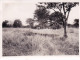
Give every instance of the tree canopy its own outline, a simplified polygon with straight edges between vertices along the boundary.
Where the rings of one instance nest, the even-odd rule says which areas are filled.
[[[40,21],[46,19],[44,20],[48,19],[49,15],[49,11],[45,10],[47,9],[43,7],[37,7],[39,8],[35,10],[35,17]]]
[[[6,24],[10,21],[6,20],[2,22],[2,27],[8,27],[8,24]]]
[[[64,16],[61,12],[55,11],[57,12],[52,13],[49,17],[50,20],[56,22],[57,22],[57,23],[62,25]]]
[[[22,27],[22,22],[18,19],[16,19],[13,24],[14,25],[12,26],[17,28],[18,27]]]

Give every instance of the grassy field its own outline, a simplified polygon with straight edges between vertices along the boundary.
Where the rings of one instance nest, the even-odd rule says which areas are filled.
[[[2,38],[3,36],[3,42],[2,47],[3,45],[3,56],[22,56],[27,55],[34,56],[39,55],[37,56],[42,55],[40,56],[45,55],[78,55],[79,53],[79,29],[73,28],[67,28],[67,30],[68,38],[64,39],[63,36],[63,29],[54,30],[50,29],[42,29],[38,30],[36,29],[20,28],[3,28],[3,32],[1,33],[3,33]]]

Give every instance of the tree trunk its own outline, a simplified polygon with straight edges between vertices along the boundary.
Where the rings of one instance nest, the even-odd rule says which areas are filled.
[[[66,3],[63,3],[63,5],[64,17],[65,17],[63,21],[64,23],[63,28],[64,26],[64,37],[67,38],[66,26],[67,22],[65,21],[67,21],[65,8],[64,5]]]
[[[64,21],[64,37],[67,38],[68,37],[67,34],[66,28],[67,22],[69,15],[70,11],[69,10],[67,17]],[[64,14],[65,16],[67,15],[65,14]]]
[[[65,19],[64,22],[64,37],[67,38],[67,36],[66,25],[67,23]]]

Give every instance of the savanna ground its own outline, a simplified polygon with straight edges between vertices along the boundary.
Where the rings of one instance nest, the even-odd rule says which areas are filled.
[[[41,55],[41,56],[44,55],[78,55],[79,53],[79,29],[77,28],[67,28],[67,30],[68,38],[64,39],[63,36],[63,28],[57,30],[49,29],[43,29],[37,30],[37,29],[21,28],[3,28],[3,37],[2,35],[3,39],[3,45],[2,43],[3,49],[3,56],[21,56],[28,55],[32,56]]]

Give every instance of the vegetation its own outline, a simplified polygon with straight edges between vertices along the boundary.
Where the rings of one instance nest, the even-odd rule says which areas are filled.
[[[79,19],[75,19],[74,22],[74,27],[78,28],[79,26]]]
[[[13,27],[17,28],[18,27],[22,27],[22,22],[18,19],[16,19],[13,24]]]
[[[67,22],[69,15],[70,12],[72,8],[79,4],[78,2],[40,2],[40,3],[36,5],[39,7],[43,7],[47,9],[53,9],[56,13],[56,9],[58,9],[59,12],[63,13],[64,17],[63,20],[64,26],[63,24],[64,28],[64,36],[66,39],[67,35],[66,28]]]
[[[12,27],[12,24],[8,24],[9,22],[10,21],[6,20],[2,22],[2,26],[3,28],[8,27]]]
[[[39,7],[39,8],[35,10],[35,16],[38,20],[43,22],[43,21],[47,20],[49,16],[49,11],[45,10],[47,9],[43,7]],[[45,19],[46,20],[44,20],[44,19]]]
[[[37,7],[37,8],[34,13],[34,18],[28,18],[25,22],[29,24],[30,25],[24,26],[22,25],[22,21],[19,20],[21,19],[17,19],[12,23],[14,24],[9,24],[9,21],[7,20],[3,21],[2,24],[3,30],[2,34],[3,36],[2,35],[3,42],[2,40],[3,45],[2,43],[3,51],[3,56],[18,56],[22,55],[20,56],[27,55],[79,55],[79,19],[75,19],[74,22],[74,24],[67,24],[67,19],[68,21],[69,14],[72,8],[79,4],[78,2],[39,2],[37,5],[36,3]],[[50,14],[50,9],[54,10],[52,11],[54,12]],[[46,29],[46,28],[50,28],[51,29]],[[64,35],[64,36],[62,35],[63,33]],[[67,27],[67,32],[66,30]],[[68,38],[67,36],[68,33]]]
[[[49,11],[45,10],[47,9],[43,7],[40,7],[35,10],[35,14],[34,17],[37,18],[37,19],[40,23],[40,27],[43,28],[47,26],[45,26],[47,22],[47,21],[49,18]]]
[[[2,27],[8,27],[7,23],[9,22],[6,20],[4,22],[3,20]]]
[[[79,30],[74,28],[67,28],[68,38],[65,40],[62,34],[64,33],[62,32],[63,30],[62,28],[58,30],[46,29],[37,30],[33,29],[23,28],[25,29],[21,28],[9,28],[11,29],[7,28],[3,28],[3,33],[2,31],[3,35],[3,56],[16,56],[31,55],[29,56],[34,55],[78,55],[79,53]]]
[[[49,17],[51,24],[50,22],[51,26],[54,26],[57,28],[63,27],[63,20],[64,16],[61,12],[55,11],[57,12],[52,13]],[[56,25],[54,25],[54,24],[55,24]]]
[[[32,18],[28,18],[26,21],[26,23],[28,23],[30,27],[30,28],[34,28],[33,27],[34,20]]]
[[[43,28],[49,28],[58,29],[62,27],[64,28],[64,37],[67,37],[66,26],[67,24],[68,26],[67,22],[69,15],[70,12],[72,8],[79,4],[78,2],[61,2],[63,3],[59,2],[54,3],[56,2],[39,2],[41,3],[37,4],[37,9],[35,11],[34,18],[36,18],[39,23],[38,27]],[[13,26],[8,24],[9,21],[5,20],[7,21],[3,21],[2,26],[5,27],[25,27],[23,26],[22,26],[22,22],[18,19],[16,19],[13,24]],[[29,18],[25,21],[30,25],[27,27],[34,28],[33,24],[34,26],[34,19],[33,18]],[[79,27],[79,22],[78,24],[79,20],[75,20],[74,25],[75,27]],[[52,9],[54,12],[50,14],[49,9]],[[57,12],[56,10],[57,8]],[[42,5],[43,4],[45,5]]]

